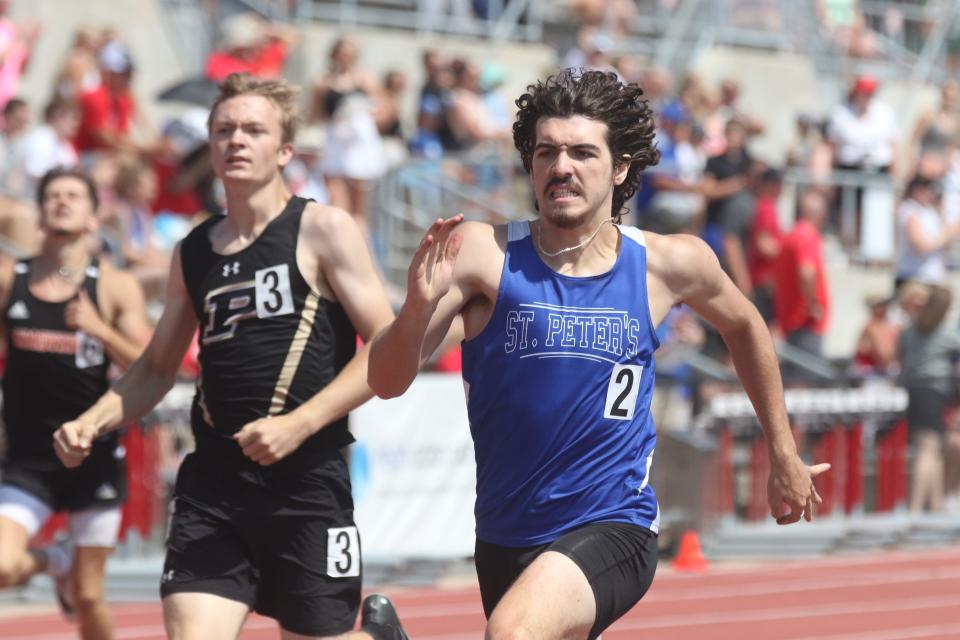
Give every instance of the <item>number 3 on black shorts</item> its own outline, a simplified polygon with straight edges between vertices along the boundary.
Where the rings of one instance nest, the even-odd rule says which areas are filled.
[[[613,367],[605,402],[604,417],[609,419],[624,420],[633,420],[643,367],[639,365],[632,365],[618,364]]]
[[[327,569],[328,576],[336,578],[347,577],[356,577],[360,575],[360,549],[357,526],[328,528]]]

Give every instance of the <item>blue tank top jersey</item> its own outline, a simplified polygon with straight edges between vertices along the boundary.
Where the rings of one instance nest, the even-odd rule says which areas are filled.
[[[642,231],[621,226],[621,251],[611,271],[594,277],[568,277],[551,270],[534,250],[528,222],[514,222],[509,227],[504,268],[493,315],[481,334],[463,343],[463,371],[470,427],[474,441],[477,467],[476,534],[484,542],[515,548],[549,543],[570,531],[595,522],[626,522],[658,531],[659,513],[656,497],[648,482],[656,438],[650,407],[654,386],[654,352],[659,345],[649,311],[646,284],[646,248]]]

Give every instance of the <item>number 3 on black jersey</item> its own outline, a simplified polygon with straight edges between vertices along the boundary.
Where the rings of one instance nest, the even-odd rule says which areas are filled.
[[[255,298],[256,302],[257,318],[263,318],[289,314],[294,312],[293,301],[290,285],[289,270],[289,265],[283,264],[255,271],[256,293]]]
[[[249,318],[266,318],[294,313],[293,297],[291,291],[288,264],[280,264],[256,271],[254,280],[239,282],[212,290],[205,296],[205,310],[207,314],[207,322],[204,328],[202,340],[204,344],[226,340],[233,337],[240,322]]]
[[[609,419],[624,420],[633,420],[643,367],[638,365],[629,365],[619,364],[614,366],[612,372],[606,396],[604,417]]]

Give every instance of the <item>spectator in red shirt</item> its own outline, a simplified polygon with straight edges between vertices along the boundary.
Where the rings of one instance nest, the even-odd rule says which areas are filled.
[[[829,319],[829,301],[820,231],[827,214],[827,202],[822,194],[808,189],[800,198],[797,220],[793,228],[782,240],[780,255],[775,264],[775,301],[776,318],[787,343],[818,356],[822,354],[822,340]]]
[[[166,123],[162,130],[157,153],[153,156],[152,161],[158,184],[157,196],[151,204],[152,211],[159,213],[165,212],[190,218],[203,209],[203,204],[195,188],[198,181],[197,173],[203,173],[200,169],[193,171],[186,159],[193,153],[207,144],[207,135],[206,122],[209,111],[201,108],[195,108]]]
[[[247,72],[257,77],[273,79],[281,76],[290,49],[296,44],[297,32],[288,26],[268,22],[252,13],[242,13],[231,17],[223,21],[217,50],[213,51],[208,58],[205,67],[205,74],[209,80],[220,82],[233,72]]]
[[[759,311],[768,324],[774,319],[773,293],[775,261],[780,252],[781,232],[777,208],[777,204],[782,188],[782,174],[777,170],[769,167],[759,176],[753,224],[750,230],[748,249],[748,269],[754,292],[754,301]]]
[[[131,90],[131,82],[134,68],[128,47],[120,41],[110,41],[101,50],[99,56],[101,83],[96,89],[83,93],[80,98],[81,122],[75,142],[77,152],[101,151],[132,152],[141,151],[132,136],[133,125],[139,116],[135,99]]]

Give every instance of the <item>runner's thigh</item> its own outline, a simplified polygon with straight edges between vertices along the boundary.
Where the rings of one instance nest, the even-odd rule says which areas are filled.
[[[190,593],[182,592],[164,596],[163,603],[164,623],[169,640],[206,640],[215,638],[219,640],[231,640],[237,637],[249,612],[249,608],[244,603],[207,593]]]

